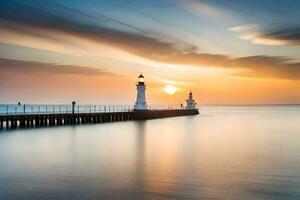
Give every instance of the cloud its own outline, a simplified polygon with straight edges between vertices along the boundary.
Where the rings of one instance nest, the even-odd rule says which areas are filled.
[[[264,45],[275,46],[288,45],[289,42],[285,40],[277,39],[270,37],[266,37],[264,33],[258,32],[254,32],[252,33],[248,33],[250,34],[243,35],[239,37],[240,39],[247,40],[253,43],[254,44],[259,44]]]
[[[219,10],[216,8],[208,4],[202,2],[198,2],[193,0],[185,0],[184,3],[179,1],[181,4],[185,6],[188,10],[199,13],[204,14],[211,16],[215,16],[219,14]]]
[[[247,40],[255,44],[269,45],[276,46],[284,46],[282,45],[295,46],[300,45],[300,27],[290,27],[286,28],[279,28],[267,31],[255,32],[247,33],[239,36],[240,39]],[[255,29],[259,27],[259,25],[258,24],[250,23],[246,23],[248,24],[243,24],[238,26],[232,27],[227,30],[235,32],[240,32]]]
[[[169,42],[165,42],[163,38],[156,38],[157,35],[146,32],[138,28],[110,18],[103,15],[91,16],[85,13],[67,8],[48,9],[41,6],[37,7],[14,2],[10,4],[0,7],[0,24],[1,28],[13,31],[31,35],[35,37],[50,39],[55,41],[57,39],[52,35],[59,33],[68,34],[85,39],[87,39],[114,47],[124,49],[131,53],[138,54],[141,52],[145,54],[156,54],[156,52],[160,52],[164,54],[171,54],[175,49],[173,44]],[[178,46],[183,46],[191,49],[194,46],[187,44],[178,44]],[[98,24],[90,22],[96,19]]]
[[[231,60],[232,64],[232,66],[237,67],[242,67],[246,69],[250,69],[250,71],[246,72],[242,72],[238,75],[244,76],[263,77],[286,79],[300,80],[300,63],[294,63],[293,64],[292,59],[286,57],[264,56],[248,56],[250,57],[245,57],[233,59]]]
[[[251,43],[266,45],[273,45],[280,46],[284,45],[291,46],[299,46],[300,44],[300,28],[296,27],[292,28],[286,28],[278,29],[273,31],[265,32],[255,32],[240,36],[241,39],[247,40],[253,42]]]
[[[238,32],[244,31],[256,28],[260,27],[259,26],[258,24],[250,23],[246,23],[248,24],[243,24],[238,26],[232,27],[228,29],[229,31]]]
[[[292,41],[300,43],[300,27],[293,27],[291,28],[279,29],[275,31],[271,32],[265,34],[265,36],[267,36],[279,39],[287,40],[292,42]]]
[[[25,61],[9,59],[0,58],[0,72],[4,72],[19,73],[36,73],[57,74],[82,75],[91,76],[101,76],[105,75],[110,76],[114,76],[115,74],[111,72],[109,72],[103,69],[97,69],[79,66],[67,65],[61,65],[50,63],[37,62],[29,61]]]
[[[222,18],[226,18],[227,20],[232,19],[234,18],[230,12],[229,11],[215,5],[207,3],[202,1],[192,0],[176,0],[176,3],[180,6],[192,13],[198,15],[204,16],[213,17],[217,19]]]
[[[41,7],[28,6],[20,3],[17,5],[8,5],[0,7],[0,25],[4,28],[21,33],[32,35],[35,37],[44,37],[50,40],[56,41],[54,34],[62,33],[71,35],[82,39],[86,39],[98,43],[104,44],[124,50],[138,56],[166,64],[179,64],[188,65],[196,67],[210,67],[230,69],[237,69],[235,75],[243,76],[276,78],[289,79],[300,79],[300,63],[292,63],[290,59],[283,57],[273,57],[261,55],[249,57],[235,58],[231,58],[225,55],[204,53],[199,53],[197,48],[192,45],[185,44],[181,45],[169,42],[152,34],[127,25],[105,17],[96,18],[100,24],[89,23],[94,17],[89,15],[64,8],[60,8],[60,13],[56,9],[44,10],[47,8]],[[275,43],[282,40],[295,43],[299,41],[299,29],[290,29],[283,31],[278,31],[267,33],[252,33],[252,35],[245,36],[242,38],[258,43],[278,45],[284,44]],[[77,67],[75,66],[58,66],[53,64],[31,63],[22,62],[23,66],[27,66],[33,70],[44,70],[55,73],[69,73],[102,74],[108,73],[104,71],[95,71],[95,69]],[[10,61],[4,60],[4,64],[9,64],[12,66],[19,64],[17,61]],[[117,22],[118,26],[107,26],[108,21],[114,24]],[[25,70],[29,68],[19,66],[18,69]],[[123,29],[125,25],[126,29]]]
[[[189,53],[173,55],[160,61],[164,62],[189,65],[200,67],[210,67],[230,69],[237,69],[236,73],[231,75],[238,76],[249,77],[268,78],[287,79],[296,80],[300,80],[300,63],[293,63],[290,58],[274,56],[266,56],[262,55],[245,57],[235,58],[231,58],[225,55],[212,54],[191,52]]]

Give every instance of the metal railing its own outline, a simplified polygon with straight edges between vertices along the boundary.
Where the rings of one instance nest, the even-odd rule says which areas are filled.
[[[101,113],[122,112],[132,112],[134,109],[133,105],[74,105],[74,111],[72,104],[0,104],[0,116],[7,115],[19,115],[42,114],[56,114],[79,113]],[[185,109],[181,106],[175,105],[148,105],[148,110],[176,110]]]

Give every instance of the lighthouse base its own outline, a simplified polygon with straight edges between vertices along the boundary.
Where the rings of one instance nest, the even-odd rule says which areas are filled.
[[[147,111],[148,109],[147,105],[144,103],[142,104],[135,104],[134,106],[134,110],[137,111]]]
[[[152,119],[163,118],[180,116],[193,115],[198,115],[200,110],[196,109],[189,110],[185,109],[181,109],[179,110],[143,110],[145,111],[140,110],[136,110],[133,112],[135,121],[136,120],[143,120]]]

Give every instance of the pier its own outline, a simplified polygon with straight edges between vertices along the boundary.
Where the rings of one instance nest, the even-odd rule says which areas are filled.
[[[77,106],[73,105],[32,105],[0,105],[1,112],[0,113],[0,129],[32,128],[35,127],[45,127],[69,125],[86,124],[92,124],[123,121],[136,120],[144,120],[171,117],[200,114],[199,113],[198,109],[185,109],[180,107],[168,106],[149,106],[149,110],[135,110],[129,106],[81,106]]]
[[[144,80],[144,76],[140,74],[136,85],[137,95],[136,101],[134,105],[76,105],[75,101],[67,105],[34,105],[17,103],[19,104],[12,104],[0,105],[0,130],[6,129],[25,128],[56,126],[83,124],[90,124],[122,121],[135,120],[144,120],[169,117],[191,115],[195,115],[199,114],[196,104],[191,91],[186,102],[186,108],[182,104],[179,106],[168,106],[148,105],[146,98],[146,85]]]

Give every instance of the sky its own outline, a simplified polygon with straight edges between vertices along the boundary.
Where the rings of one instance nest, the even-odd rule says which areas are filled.
[[[184,103],[191,89],[198,104],[300,104],[300,0],[279,1],[275,0],[146,0],[45,0],[41,1],[31,0],[0,0],[0,103],[68,103],[74,100],[83,104],[134,104],[136,96],[135,84],[140,73],[144,74],[147,86],[146,96],[149,104],[162,105]],[[178,90],[172,95],[165,92],[166,85],[172,85]]]

